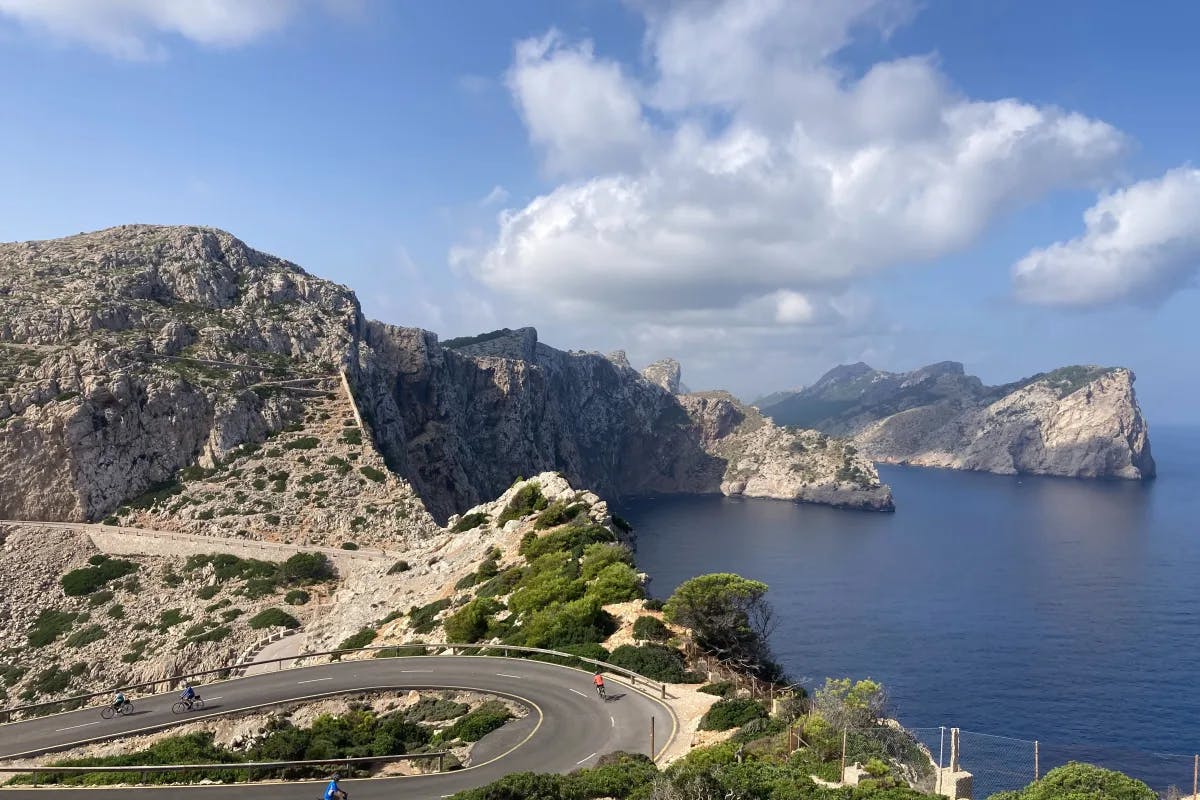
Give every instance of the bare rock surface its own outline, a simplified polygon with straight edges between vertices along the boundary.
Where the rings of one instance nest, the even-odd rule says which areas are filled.
[[[838,366],[812,386],[765,407],[763,411],[782,424],[805,426],[851,438],[864,454],[876,461],[1005,473],[1034,473],[1089,478],[1145,479],[1156,475],[1146,424],[1136,398],[1133,373],[1128,369],[1091,366],[1069,366],[1001,386],[985,386],[977,377],[966,375],[961,364],[946,361],[908,373],[885,373],[861,364]]]

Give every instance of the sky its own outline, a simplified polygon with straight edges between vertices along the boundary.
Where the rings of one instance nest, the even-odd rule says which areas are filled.
[[[727,388],[745,398],[811,382],[835,364],[861,360],[892,371],[953,359],[994,384],[1073,362],[1129,366],[1151,424],[1199,423],[1200,237],[1200,3],[1006,0],[534,0],[499,3],[459,0],[0,0],[0,242],[50,238],[132,222],[211,225],[355,290],[368,317],[456,336],[533,324],[543,342],[565,349],[626,352],[635,366],[673,355],[691,388]]]

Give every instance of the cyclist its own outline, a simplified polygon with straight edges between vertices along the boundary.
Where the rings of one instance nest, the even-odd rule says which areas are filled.
[[[185,688],[181,695],[181,700],[187,703],[189,709],[192,708],[196,694],[194,689],[189,683],[185,681]]]
[[[348,794],[337,785],[340,778],[338,773],[333,774],[324,794],[324,800],[347,800]]]
[[[606,699],[606,691],[604,679],[601,673],[599,672],[594,674],[593,682],[597,692],[600,697]]]
[[[128,701],[122,691],[116,691],[113,704],[113,709],[119,711],[123,705],[125,705]]]

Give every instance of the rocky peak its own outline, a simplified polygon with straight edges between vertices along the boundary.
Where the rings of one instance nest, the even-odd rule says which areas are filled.
[[[641,371],[642,377],[651,382],[661,387],[670,394],[678,394],[680,390],[681,367],[678,361],[673,358],[664,358],[650,364]]]

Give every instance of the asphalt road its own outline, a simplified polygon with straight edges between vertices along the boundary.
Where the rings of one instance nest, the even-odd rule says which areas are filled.
[[[487,736],[475,746],[472,767],[442,774],[342,782],[353,800],[376,798],[438,798],[490,782],[508,773],[524,771],[565,772],[595,764],[598,756],[618,750],[649,753],[651,717],[655,726],[655,749],[660,753],[674,735],[676,722],[668,706],[610,678],[608,703],[594,694],[589,673],[538,661],[489,657],[423,657],[350,661],[262,674],[198,687],[207,707],[202,711],[178,716],[170,712],[177,693],[131,697],[136,712],[104,721],[97,707],[0,726],[0,758],[35,755],[77,744],[121,737],[258,707],[366,690],[467,689],[499,694],[520,701],[531,710],[527,716]],[[100,789],[86,791],[133,793],[141,800],[164,800],[187,793],[206,800],[251,796],[268,800],[320,797],[323,786],[312,781],[218,786]],[[42,789],[2,789],[0,800],[78,794],[79,789]]]

